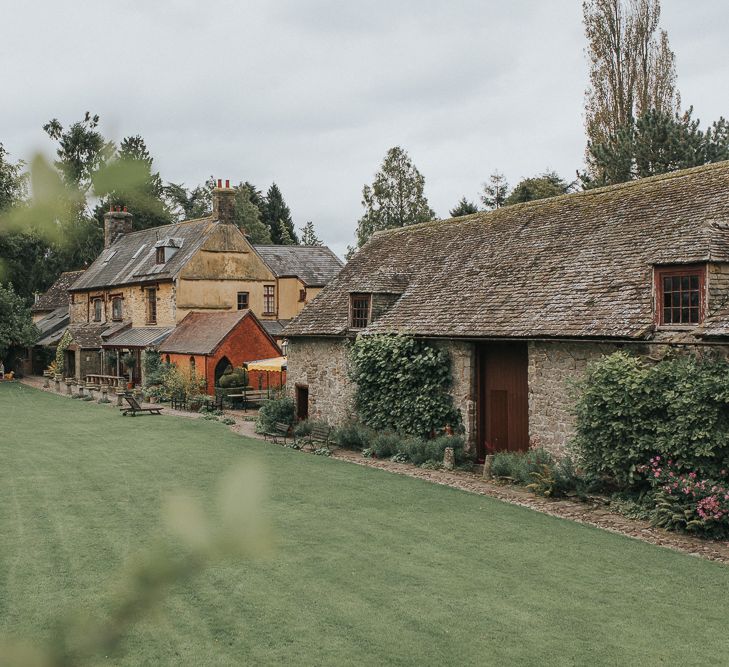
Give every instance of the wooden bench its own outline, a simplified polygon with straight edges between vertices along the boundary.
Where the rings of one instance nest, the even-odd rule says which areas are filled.
[[[311,433],[300,441],[303,443],[301,449],[308,447],[313,451],[324,448],[331,452],[333,444],[331,438],[333,432],[333,428],[324,424],[314,424]]]
[[[243,405],[243,409],[246,409],[250,406],[259,405],[269,398],[269,392],[266,390],[252,390],[248,391],[244,390],[242,393],[234,394],[229,394],[226,398],[231,401],[236,400],[240,400]]]
[[[137,413],[143,414],[148,413],[146,414],[160,415],[162,409],[161,407],[155,408],[142,408],[134,397],[126,394],[123,396],[129,405],[129,408],[120,408],[123,417],[129,414],[134,417]]]
[[[284,444],[286,444],[286,440],[291,437],[294,442],[296,441],[290,424],[277,422],[274,427],[270,432],[264,432],[263,434],[265,439],[271,438],[272,442],[277,443],[279,439],[283,439]],[[292,435],[289,435],[291,431]]]

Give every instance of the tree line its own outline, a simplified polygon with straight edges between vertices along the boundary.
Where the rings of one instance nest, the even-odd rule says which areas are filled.
[[[35,293],[45,291],[62,271],[79,269],[89,265],[103,249],[103,215],[112,206],[126,206],[133,214],[134,229],[139,230],[210,215],[212,208],[212,192],[215,183],[212,177],[202,184],[189,188],[183,184],[163,181],[143,138],[139,135],[125,137],[117,145],[104,136],[99,127],[100,117],[87,112],[81,120],[65,126],[57,119],[51,120],[42,127],[55,146],[56,207],[45,214],[34,207],[35,219],[28,218],[28,223],[0,234],[0,281],[10,285],[26,304],[30,304]],[[279,187],[275,182],[264,192],[248,181],[235,185],[235,222],[254,244],[290,244],[322,245],[312,222],[308,222],[297,232],[289,208]],[[0,142],[0,214],[19,211],[30,206],[31,173],[22,161],[13,161]],[[39,184],[33,183],[34,197]]]
[[[675,55],[670,47],[667,32],[660,27],[660,0],[584,0],[583,14],[590,85],[585,95],[585,123],[586,143],[584,168],[576,170],[574,180],[567,180],[551,170],[523,179],[511,190],[502,172],[494,171],[483,185],[478,202],[463,196],[449,212],[452,218],[520,203],[561,195],[578,190],[606,186],[686,168],[729,159],[729,123],[722,117],[703,129],[690,106],[681,111],[681,99],[677,86]],[[376,231],[416,224],[437,218],[424,193],[425,180],[403,148],[396,146],[389,150],[372,184],[363,187],[362,203],[365,212],[358,222],[355,247],[349,248],[350,256]]]

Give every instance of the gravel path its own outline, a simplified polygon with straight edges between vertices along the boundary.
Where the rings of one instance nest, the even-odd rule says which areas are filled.
[[[586,503],[563,499],[557,500],[536,496],[520,487],[500,483],[485,479],[477,474],[460,471],[426,470],[410,464],[396,463],[391,461],[365,458],[358,452],[340,449],[333,452],[332,458],[350,463],[383,470],[489,497],[551,515],[589,525],[709,560],[729,564],[729,542],[711,541],[671,532],[653,527],[646,521],[634,520],[610,511],[602,502]],[[254,422],[243,411],[226,410],[224,414],[235,419],[237,423],[230,428],[241,436],[262,439],[254,430]],[[164,414],[188,418],[199,418],[201,414],[175,410],[164,405]],[[42,390],[43,378],[25,377],[21,382]]]

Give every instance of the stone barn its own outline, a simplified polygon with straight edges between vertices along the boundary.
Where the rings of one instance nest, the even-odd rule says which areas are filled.
[[[449,220],[440,220],[376,233],[311,304],[284,330],[288,338],[288,388],[299,403],[298,412],[338,424],[353,416],[354,388],[348,378],[347,344],[356,337],[394,333],[424,338],[451,351],[454,400],[462,415],[468,442],[481,458],[492,452],[542,446],[560,455],[573,432],[571,381],[581,378],[587,363],[621,347],[658,357],[674,346],[724,347],[729,333],[729,161],[622,184],[508,207]]]

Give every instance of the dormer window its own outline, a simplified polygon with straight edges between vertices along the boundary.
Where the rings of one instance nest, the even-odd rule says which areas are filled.
[[[350,327],[354,329],[363,329],[367,327],[370,321],[371,313],[371,294],[350,294]]]
[[[165,238],[155,243],[155,251],[156,265],[164,264],[172,258],[183,245],[183,239],[179,238]]]
[[[657,319],[659,324],[665,326],[694,326],[700,324],[703,320],[705,304],[704,292],[705,280],[705,267],[701,265],[669,267],[656,269],[657,305]]]

